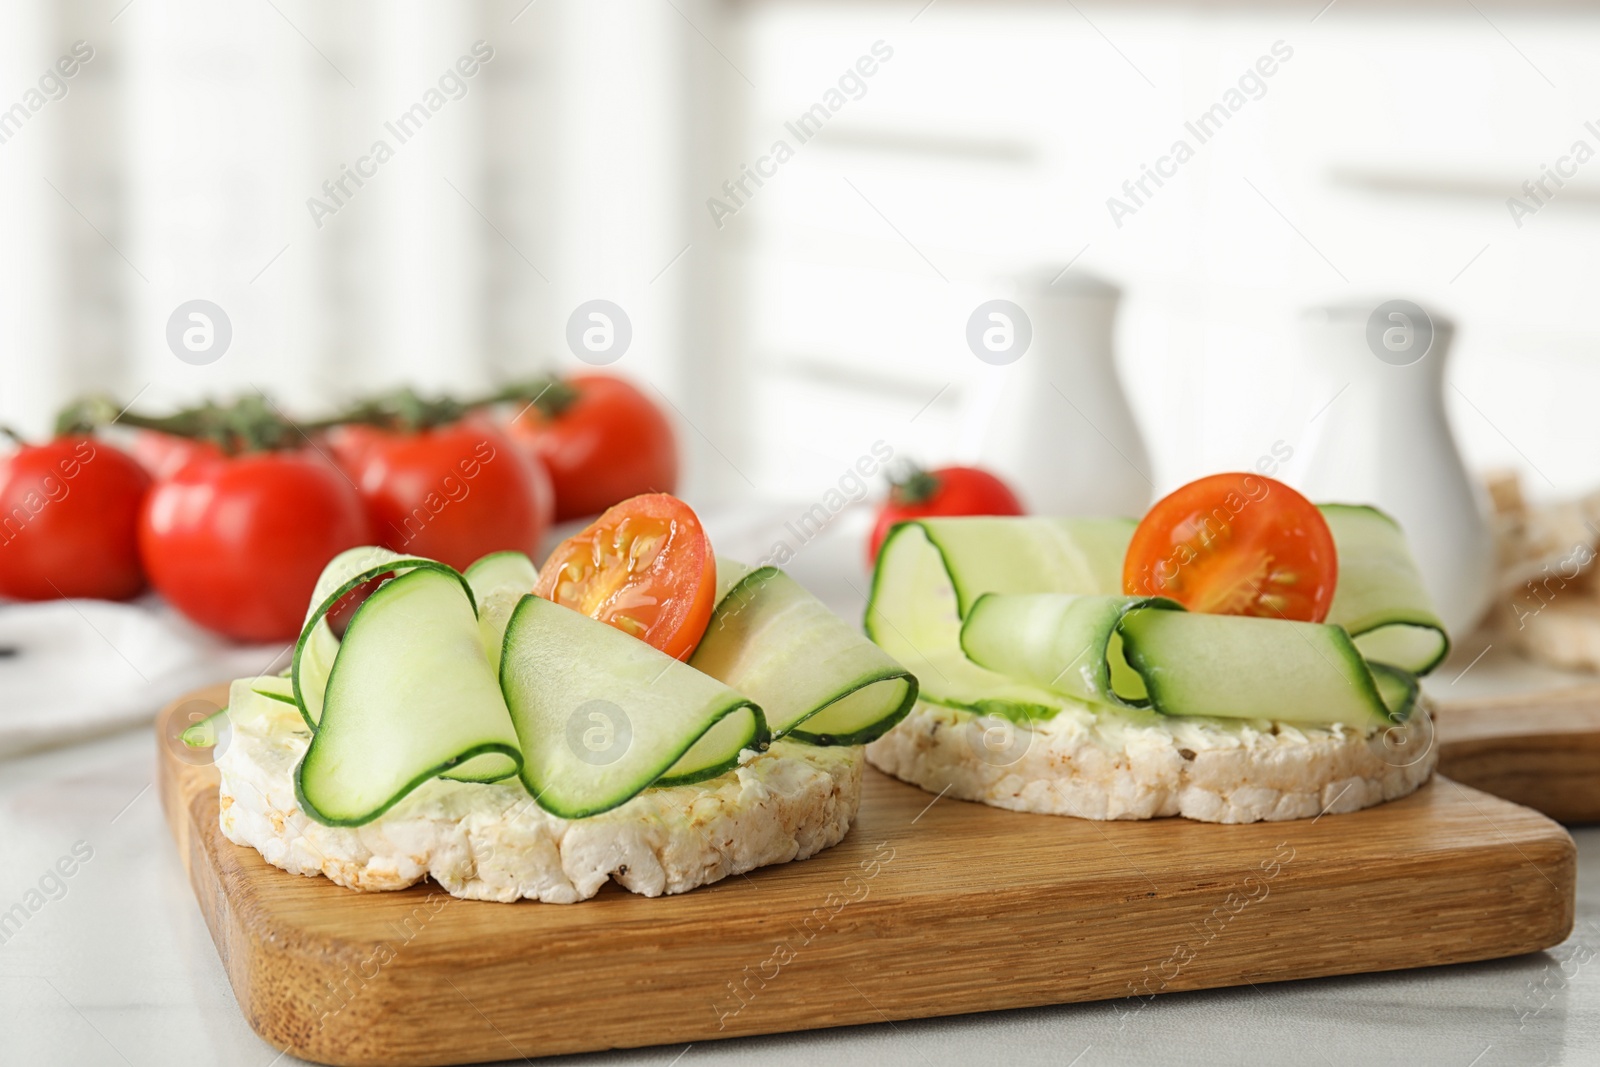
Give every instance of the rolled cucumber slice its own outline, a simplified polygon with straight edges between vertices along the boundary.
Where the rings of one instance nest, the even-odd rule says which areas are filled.
[[[1358,728],[1389,726],[1408,717],[1414,697],[1391,691],[1396,707],[1388,706],[1372,672],[1347,633],[1340,626],[1250,617],[1134,609],[1118,623],[1128,664],[1139,674],[1148,692],[1151,707],[1162,714],[1271,720],[1307,724],[1343,724]]]
[[[424,558],[404,556],[378,546],[360,546],[336,555],[325,567],[314,588],[306,620],[296,644],[291,665],[294,698],[306,723],[315,731],[321,717],[326,687],[340,644],[326,620],[326,615],[343,596],[368,581],[388,573],[399,575],[418,568],[432,568],[457,577],[472,596],[466,580],[442,563]]]
[[[1327,621],[1341,625],[1352,635],[1356,646],[1368,659],[1388,664],[1417,675],[1429,674],[1448,654],[1450,645],[1446,630],[1434,610],[1401,528],[1391,517],[1372,507],[1331,504],[1320,506],[1335,538],[1339,561],[1339,579]]]
[[[765,748],[770,737],[762,708],[720,681],[618,630],[554,603],[529,595],[519,601],[505,631],[499,679],[523,754],[522,782],[544,810],[574,820],[616,808],[652,785],[684,784],[716,776],[737,765],[744,750]]]
[[[1149,704],[1144,680],[1128,666],[1123,654],[1120,625],[1128,613],[1141,610],[1185,611],[1178,602],[1163,598],[1046,594],[986,594],[978,599],[962,625],[960,638],[963,651],[976,664],[1020,681],[1088,702],[1143,708]]]
[[[377,589],[358,610],[339,646],[328,678],[319,724],[295,775],[297,796],[310,817],[326,825],[357,826],[373,820],[431,777],[452,774],[472,780],[490,780],[517,772],[522,758],[506,705],[482,647],[471,593],[461,576],[442,565],[417,565]],[[390,559],[355,572],[370,577],[396,566]],[[338,587],[353,588],[351,580]]]
[[[718,559],[718,574],[727,585],[689,665],[743,693],[762,708],[774,739],[786,736],[816,744],[863,744],[883,734],[910,711],[917,697],[917,679],[885,652],[839,618],[797,582],[773,566],[753,569]]]

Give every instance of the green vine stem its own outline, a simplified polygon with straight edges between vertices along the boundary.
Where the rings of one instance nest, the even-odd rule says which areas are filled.
[[[55,428],[57,435],[88,433],[114,423],[214,443],[226,454],[298,447],[308,435],[348,424],[371,425],[402,432],[415,432],[453,423],[475,410],[512,401],[536,406],[547,416],[556,417],[578,397],[574,386],[549,377],[512,383],[486,394],[462,400],[448,396],[424,397],[408,387],[362,400],[327,418],[301,421],[291,419],[274,403],[263,395],[244,396],[230,403],[209,402],[164,416],[154,416],[121,409],[105,395],[79,398],[59,413]],[[0,426],[0,433],[11,433]]]
[[[904,505],[916,505],[926,503],[938,493],[941,483],[936,475],[913,464],[907,463],[897,473],[889,477],[892,497],[896,503]]]

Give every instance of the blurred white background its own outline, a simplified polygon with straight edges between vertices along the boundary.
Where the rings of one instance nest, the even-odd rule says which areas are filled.
[[[1600,159],[1589,162],[1519,228],[1505,202],[1582,140],[1600,148],[1600,14],[1581,4],[1282,2],[1251,4],[840,3],[686,0],[309,3],[302,0],[9,0],[0,18],[0,158],[0,419],[36,433],[70,396],[103,390],[153,413],[196,398],[260,388],[310,416],[360,391],[402,382],[459,392],[540,369],[580,369],[563,341],[567,314],[591,297],[617,301],[633,319],[634,345],[614,369],[649,381],[677,407],[690,460],[688,492],[700,502],[741,494],[813,499],[877,438],[928,462],[972,458],[974,400],[999,369],[975,360],[964,339],[967,315],[1025,273],[1077,265],[1124,285],[1118,360],[1162,489],[1209,470],[1250,465],[1277,439],[1297,446],[1331,396],[1301,354],[1293,323],[1300,308],[1332,300],[1413,297],[1458,321],[1446,398],[1471,464],[1520,467],[1533,495],[1571,494],[1594,484],[1600,437],[1590,398],[1600,384],[1600,330],[1592,315],[1600,242]],[[1119,228],[1106,206],[1278,42],[1293,53],[1211,140]],[[234,324],[231,350],[208,367],[182,364],[165,345],[167,316],[193,297],[216,301]],[[804,145],[785,130],[879,42],[893,54]],[[783,137],[797,150],[719,225],[706,204]],[[482,41],[493,57],[443,89],[442,104],[403,145],[388,129]],[[306,204],[383,139],[394,155],[320,221]],[[92,51],[56,98],[41,78],[80,41]]]

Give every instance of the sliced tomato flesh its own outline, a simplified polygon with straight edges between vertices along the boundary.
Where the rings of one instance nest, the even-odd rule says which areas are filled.
[[[1337,552],[1327,522],[1313,504],[1287,485],[1256,473],[1223,473],[1189,483],[1155,504],[1134,532],[1124,561],[1123,588],[1128,595],[1159,595],[1174,598],[1193,611],[1320,622],[1327,617],[1337,582]]]
[[[694,511],[679,499],[666,494],[649,494],[628,499],[610,508],[586,529],[559,545],[542,567],[535,594],[592,617],[642,640],[676,658],[685,659],[693,652],[709,621],[714,604],[716,580],[715,559],[707,537]]]

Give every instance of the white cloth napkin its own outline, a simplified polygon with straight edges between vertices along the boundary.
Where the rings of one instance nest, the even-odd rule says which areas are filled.
[[[155,597],[129,603],[83,600],[0,604],[0,758],[72,742],[151,720],[164,704],[199,686],[283,668],[292,646],[235,646],[190,624]]]

